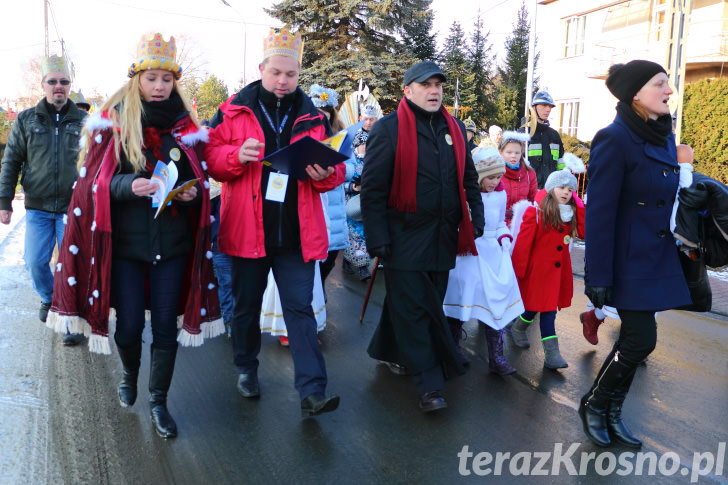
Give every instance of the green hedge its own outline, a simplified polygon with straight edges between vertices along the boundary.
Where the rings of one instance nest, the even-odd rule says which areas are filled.
[[[695,153],[695,170],[728,184],[728,77],[717,79],[706,79],[687,85],[685,90],[682,121],[681,142],[690,145]]]

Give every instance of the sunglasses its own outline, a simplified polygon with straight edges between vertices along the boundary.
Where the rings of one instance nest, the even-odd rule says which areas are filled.
[[[59,81],[59,80],[52,79],[50,80],[44,81],[49,85],[54,86],[58,83],[59,83],[63,86],[67,86],[70,84],[70,80],[64,79]]]

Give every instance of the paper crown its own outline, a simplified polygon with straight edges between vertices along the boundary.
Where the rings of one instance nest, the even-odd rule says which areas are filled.
[[[278,31],[272,27],[264,40],[264,51],[263,60],[273,56],[284,56],[294,58],[301,64],[303,52],[303,41],[300,34],[291,32],[289,27],[284,27]]]
[[[330,106],[336,108],[338,105],[338,95],[336,91],[330,88],[326,88],[316,84],[312,84],[309,91],[309,94],[315,107],[320,108],[327,106]]]
[[[42,76],[45,77],[48,73],[53,72],[57,72],[65,74],[70,78],[70,72],[67,60],[63,57],[52,55],[52,56],[44,58],[42,62]]]
[[[70,92],[69,97],[74,103],[78,105],[79,103],[88,105],[84,96],[80,90],[78,92],[72,91]]]
[[[131,78],[143,70],[157,69],[168,70],[174,74],[175,79],[180,79],[182,73],[182,69],[176,61],[176,45],[174,37],[170,37],[168,42],[164,41],[162,34],[158,33],[143,35],[137,48],[137,58],[131,65],[128,71],[128,76]]]

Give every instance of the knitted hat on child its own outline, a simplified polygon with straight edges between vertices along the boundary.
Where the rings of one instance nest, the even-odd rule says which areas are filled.
[[[563,169],[552,172],[548,177],[544,187],[547,192],[551,192],[556,187],[570,186],[576,192],[578,188],[578,182],[575,176],[567,169]]]
[[[485,178],[492,175],[501,175],[505,173],[505,162],[498,150],[493,147],[477,147],[474,151],[472,156],[475,167],[478,174],[478,184]]]

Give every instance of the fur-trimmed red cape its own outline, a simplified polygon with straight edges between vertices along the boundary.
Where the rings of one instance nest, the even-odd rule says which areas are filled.
[[[112,122],[106,113],[88,117],[86,124],[91,135],[88,141],[86,161],[79,174],[64,222],[66,226],[54,275],[54,293],[47,326],[63,334],[67,328],[74,333],[83,333],[89,337],[89,349],[94,353],[111,354],[109,341],[110,281],[112,254],[112,235],[109,186],[118,164],[114,149]],[[188,158],[195,176],[201,181],[201,207],[193,224],[194,249],[188,258],[189,274],[185,276],[180,302],[181,328],[177,341],[184,346],[200,346],[205,337],[213,337],[224,333],[224,327],[220,314],[216,282],[212,265],[209,185],[206,174],[206,164],[197,155],[202,151],[193,149],[194,144],[207,141],[207,132],[199,128],[187,117],[178,122],[171,132]]]

